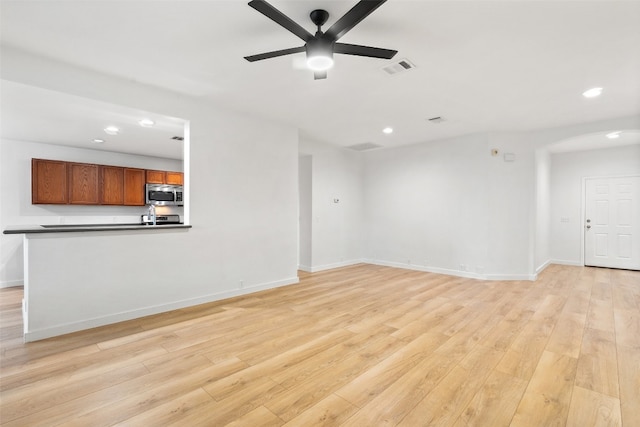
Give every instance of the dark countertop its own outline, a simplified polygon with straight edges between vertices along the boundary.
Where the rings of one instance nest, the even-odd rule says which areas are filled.
[[[79,232],[106,231],[141,230],[149,230],[184,229],[192,228],[192,225],[178,224],[144,225],[138,223],[134,224],[66,224],[44,225],[33,225],[11,226],[3,230],[3,234],[21,234],[44,233]]]

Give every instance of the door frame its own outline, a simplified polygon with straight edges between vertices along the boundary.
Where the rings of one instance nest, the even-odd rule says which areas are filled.
[[[585,238],[586,216],[586,181],[590,179],[604,179],[627,178],[640,178],[640,174],[623,174],[621,175],[606,175],[586,176],[582,177],[581,202],[581,217],[580,221],[581,233],[580,232],[581,240],[581,246],[580,265],[585,267]]]

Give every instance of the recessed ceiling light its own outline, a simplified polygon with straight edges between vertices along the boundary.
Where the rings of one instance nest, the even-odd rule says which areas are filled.
[[[92,143],[99,144],[103,143],[106,141],[102,139],[94,139],[93,138]]]
[[[138,122],[140,126],[145,127],[151,127],[155,125],[155,123],[153,120],[147,119],[143,119]]]
[[[110,135],[116,135],[118,134],[120,130],[118,127],[113,126],[109,126],[104,129],[104,132]]]
[[[595,87],[583,92],[583,96],[589,98],[600,96],[603,90],[603,88],[599,87]]]
[[[383,129],[383,133],[388,134],[394,133],[393,132],[393,128],[389,127],[387,127]]]
[[[617,132],[613,132],[606,135],[607,138],[611,139],[615,139],[620,137],[621,131],[615,131]]]

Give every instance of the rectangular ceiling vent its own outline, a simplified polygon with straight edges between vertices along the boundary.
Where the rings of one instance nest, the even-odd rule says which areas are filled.
[[[403,72],[416,68],[415,65],[406,59],[403,59],[399,61],[383,68],[386,73],[390,75],[396,75]]]
[[[178,136],[174,136],[170,139],[178,141],[183,141],[184,139],[184,137]]]
[[[369,142],[365,142],[367,143],[363,143],[352,145],[345,148],[348,148],[357,151],[364,151],[378,148],[382,147],[382,146]]]

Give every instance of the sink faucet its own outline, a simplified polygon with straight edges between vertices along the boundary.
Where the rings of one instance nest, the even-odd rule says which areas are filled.
[[[152,225],[156,226],[156,212],[155,205],[151,204],[149,205],[148,214],[149,218],[152,222]]]

